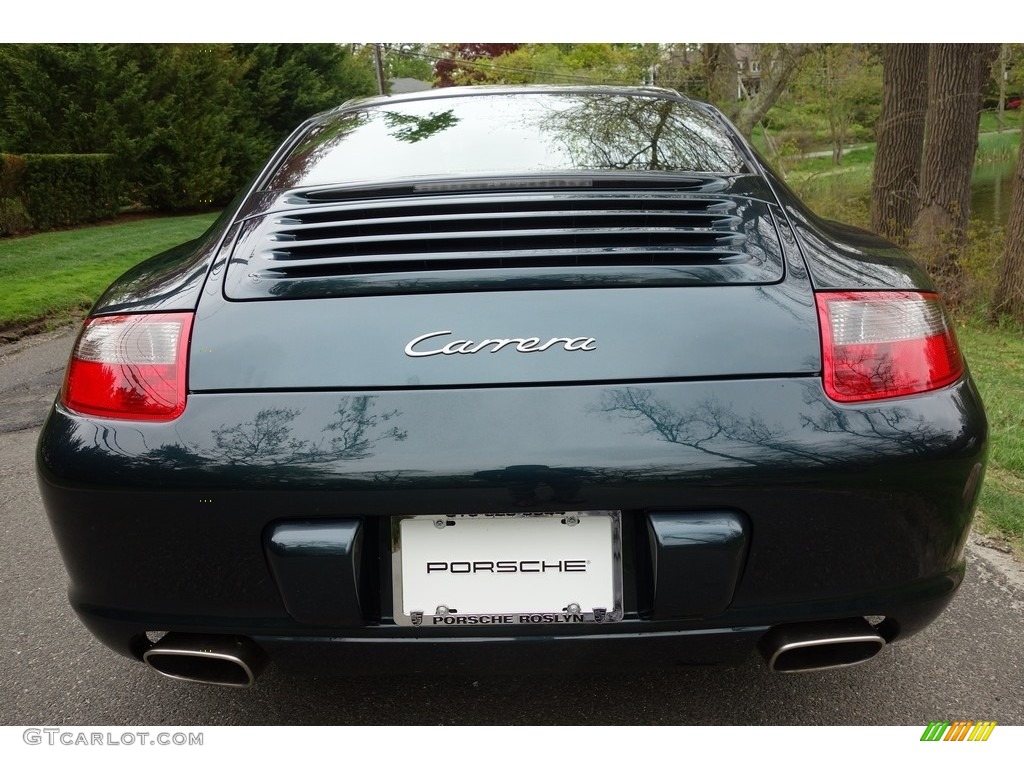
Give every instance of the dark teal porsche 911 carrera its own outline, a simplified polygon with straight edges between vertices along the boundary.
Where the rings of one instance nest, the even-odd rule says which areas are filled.
[[[374,673],[524,666],[535,669],[736,661],[758,649],[771,669],[787,673],[856,664],[927,626],[952,599],[964,575],[964,546],[984,473],[988,430],[982,404],[933,283],[913,260],[882,238],[812,215],[713,107],[655,88],[505,87],[453,89],[347,103],[302,124],[204,236],[140,264],[107,289],[86,319],[37,449],[40,490],[69,574],[71,603],[87,627],[108,646],[175,679],[249,686],[270,661],[289,668]]]

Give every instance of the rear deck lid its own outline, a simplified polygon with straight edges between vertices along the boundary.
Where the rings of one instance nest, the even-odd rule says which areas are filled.
[[[783,261],[775,225],[758,179],[688,178],[673,180],[667,190],[646,181],[642,188],[602,179],[547,178],[528,183],[576,184],[574,191],[536,191],[403,194],[401,189],[375,198],[322,202],[332,191],[288,193],[275,203],[276,210],[249,218],[243,225],[228,266],[224,294],[235,301],[518,289],[761,284],[776,282],[783,277]],[[480,187],[496,181],[459,182]],[[505,179],[506,185],[528,181]]]
[[[350,389],[422,386],[479,386],[776,375],[819,371],[820,349],[813,297],[805,278],[786,269],[793,251],[773,210],[776,200],[763,179],[752,173],[746,149],[711,112],[668,91],[547,90],[444,95],[358,105],[325,116],[310,125],[249,201],[229,243],[226,267],[213,269],[194,325],[189,383],[191,390]]]
[[[345,389],[571,383],[807,374],[820,371],[820,347],[813,296],[805,276],[787,271],[787,245],[767,200],[738,192],[735,180],[712,191],[667,192],[663,190],[524,192],[381,196],[366,200],[295,205],[250,218],[240,229],[226,270],[214,270],[194,326],[189,383],[196,390]]]

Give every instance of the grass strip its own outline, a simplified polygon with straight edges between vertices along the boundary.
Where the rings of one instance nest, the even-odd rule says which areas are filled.
[[[4,287],[0,310],[0,331],[49,319],[57,322],[81,315],[99,296],[114,279],[144,259],[202,234],[216,218],[215,212],[181,217],[164,217],[87,227],[73,230],[42,233],[25,237],[0,240],[0,282]]]
[[[1024,556],[1024,408],[1024,340],[1019,331],[992,327],[973,322],[957,328],[957,333],[974,378],[982,394],[990,425],[990,444],[989,465],[980,503],[979,531],[991,535],[997,535],[1011,544],[1019,555]]]

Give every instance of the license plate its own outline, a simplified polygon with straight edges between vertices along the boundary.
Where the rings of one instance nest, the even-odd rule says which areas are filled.
[[[571,625],[622,620],[620,514],[616,511],[589,511],[551,514],[461,515],[417,516],[393,519],[395,622],[407,626]]]

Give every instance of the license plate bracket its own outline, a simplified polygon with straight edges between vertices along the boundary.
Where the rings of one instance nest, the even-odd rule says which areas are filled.
[[[429,515],[392,517],[394,618],[397,625],[430,627],[516,625],[580,625],[615,622],[622,619],[621,512],[603,510],[542,514]]]

